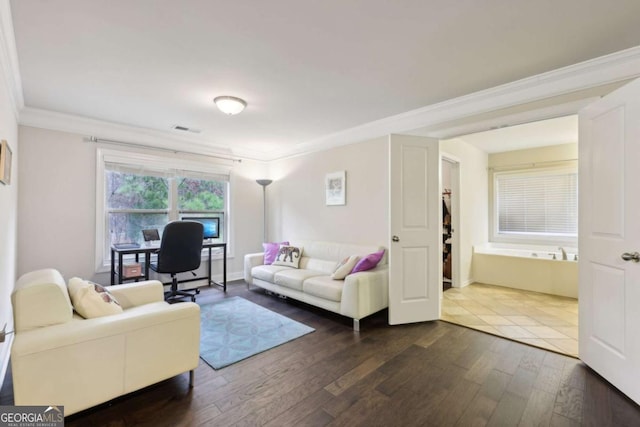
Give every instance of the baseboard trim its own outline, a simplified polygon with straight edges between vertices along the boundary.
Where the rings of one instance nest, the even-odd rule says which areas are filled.
[[[461,283],[460,288],[466,287],[467,286],[475,282],[476,281],[472,279],[468,279],[468,280]]]

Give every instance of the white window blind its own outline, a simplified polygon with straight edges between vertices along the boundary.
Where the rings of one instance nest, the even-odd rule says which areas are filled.
[[[578,216],[577,183],[577,171],[555,171],[542,171],[523,173],[504,173],[496,174],[497,209],[498,217],[497,223],[499,234],[517,234],[547,236],[562,236],[573,237],[577,236]]]
[[[129,174],[170,178],[171,177],[181,177],[206,180],[213,180],[227,182],[230,180],[230,172],[223,170],[221,172],[213,171],[194,171],[190,170],[156,167],[151,167],[147,165],[136,165],[127,163],[105,162],[105,170]]]

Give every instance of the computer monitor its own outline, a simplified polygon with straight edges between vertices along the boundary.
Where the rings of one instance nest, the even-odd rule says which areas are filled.
[[[216,217],[185,217],[184,220],[193,221],[199,222],[203,224],[204,228],[204,239],[216,239],[220,237],[220,218]]]
[[[156,241],[160,240],[160,238],[159,233],[157,229],[144,229],[146,230],[142,230],[143,237],[145,242]]]

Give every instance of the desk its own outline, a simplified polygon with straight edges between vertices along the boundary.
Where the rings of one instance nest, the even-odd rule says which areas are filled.
[[[151,261],[151,255],[159,250],[159,247],[142,247],[122,249],[111,246],[111,277],[110,281],[111,285],[119,284],[126,280],[149,280],[149,265]],[[208,273],[206,278],[209,286],[214,285],[222,287],[224,292],[226,292],[227,276],[227,248],[226,243],[203,243],[203,248],[208,249]],[[135,255],[135,262],[140,263],[140,255],[144,256],[143,272],[139,276],[129,277],[123,277],[123,257],[126,255]],[[212,248],[223,248],[223,282],[219,283],[212,280],[212,268],[211,264],[212,258]],[[182,280],[179,283],[195,281],[205,279],[203,278],[194,278],[190,279]],[[116,257],[118,262],[116,267]],[[118,280],[116,282],[116,275]]]

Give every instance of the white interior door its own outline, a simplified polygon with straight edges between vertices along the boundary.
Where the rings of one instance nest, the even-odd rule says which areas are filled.
[[[433,320],[440,318],[440,301],[442,269],[441,238],[441,228],[440,219],[441,213],[439,140],[431,138],[395,135],[391,135],[389,140],[390,158],[390,222],[389,263],[389,324],[399,324]]]
[[[640,181],[640,80],[636,80],[588,106],[579,114],[579,165],[580,169],[579,194],[579,252],[580,256],[579,275],[579,356],[583,361],[636,402],[640,403],[640,265],[640,255],[634,256],[640,249],[640,192],[638,188]]]

